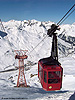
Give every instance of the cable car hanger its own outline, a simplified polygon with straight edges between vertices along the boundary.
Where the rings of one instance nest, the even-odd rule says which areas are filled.
[[[75,9],[74,10],[72,10],[75,6],[75,4],[69,9],[69,11],[60,19],[59,22],[56,24],[56,27],[55,27],[51,30],[50,34],[52,34],[53,32],[56,31],[57,27],[59,27],[59,25],[61,25],[75,11]],[[41,42],[43,42],[48,35],[46,34],[46,36],[30,52],[28,52],[28,55],[30,55],[41,44]],[[72,10],[72,11],[71,11]],[[48,30],[47,30],[48,31]]]

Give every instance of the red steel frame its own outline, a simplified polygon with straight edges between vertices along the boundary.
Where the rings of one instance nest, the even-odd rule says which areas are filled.
[[[17,87],[27,87],[27,85],[24,72],[24,59],[28,59],[26,58],[29,56],[25,55],[27,51],[28,50],[15,50],[16,55],[15,58],[16,59],[20,60],[19,61],[19,73],[17,83]]]

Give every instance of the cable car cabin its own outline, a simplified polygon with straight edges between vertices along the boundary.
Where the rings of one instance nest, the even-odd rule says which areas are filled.
[[[48,57],[50,58],[44,58],[40,60],[39,59],[38,66],[38,77],[44,90],[49,91],[60,90],[62,86],[62,74],[63,70],[59,63],[60,62],[58,62],[54,60],[52,64],[52,60],[50,63],[50,59],[52,58]]]
[[[49,37],[53,37],[52,44],[51,56],[47,58],[40,59],[38,63],[38,77],[44,90],[48,91],[59,90],[60,90],[62,86],[62,82],[63,68],[62,68],[60,63],[58,61],[58,56],[57,41],[57,33],[54,32],[57,30],[59,30],[58,26],[54,24],[52,24],[51,27],[52,28],[48,30],[47,34]]]

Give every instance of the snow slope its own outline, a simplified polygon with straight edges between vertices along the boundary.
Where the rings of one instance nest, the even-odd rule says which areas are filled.
[[[8,33],[2,37],[2,35],[0,35],[0,71],[6,70],[9,69],[14,68],[19,65],[17,59],[15,62],[15,55],[14,50],[24,49],[28,50],[27,54],[29,59],[25,60],[25,63],[30,66],[26,66],[25,68],[25,72],[27,83],[27,84],[31,86],[31,88],[23,89],[25,88],[14,88],[17,82],[18,70],[10,72],[4,73],[0,73],[0,85],[1,83],[0,98],[6,99],[4,98],[11,98],[15,99],[16,98],[23,99],[48,100],[68,100],[75,90],[75,69],[74,65],[75,61],[75,26],[74,22],[72,25],[62,25],[60,26],[61,30],[56,32],[58,33],[58,40],[59,58],[59,62],[61,62],[61,64],[64,70],[63,77],[62,89],[59,91],[45,92],[47,91],[42,90],[41,84],[39,82],[38,75],[37,77],[38,71],[38,66],[37,64],[39,59],[42,58],[50,56],[51,48],[52,37],[47,37],[42,41],[43,38],[46,36],[47,32],[47,30],[52,26],[50,25],[54,23],[49,21],[47,22],[42,22],[35,20],[29,20],[19,21],[11,20],[7,22],[3,22],[4,27],[5,29],[5,33]],[[0,25],[0,31],[2,31],[3,33],[3,31]],[[10,92],[6,93],[7,89]],[[42,42],[40,44],[40,40]],[[38,44],[39,42],[39,46],[37,46]],[[35,49],[35,50],[32,49],[36,48]],[[33,75],[33,77],[30,76]]]

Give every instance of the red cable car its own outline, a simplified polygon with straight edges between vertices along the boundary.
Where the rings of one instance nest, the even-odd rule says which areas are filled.
[[[57,26],[54,24],[52,24],[51,29],[49,29],[47,34],[51,37],[53,36],[52,47],[51,56],[47,58],[40,59],[38,63],[38,77],[44,90],[49,91],[60,90],[62,86],[62,82],[63,68],[62,68],[60,63],[58,61],[58,57],[57,42],[57,38],[56,34],[58,33],[53,33],[57,30],[59,30],[58,26]]]

